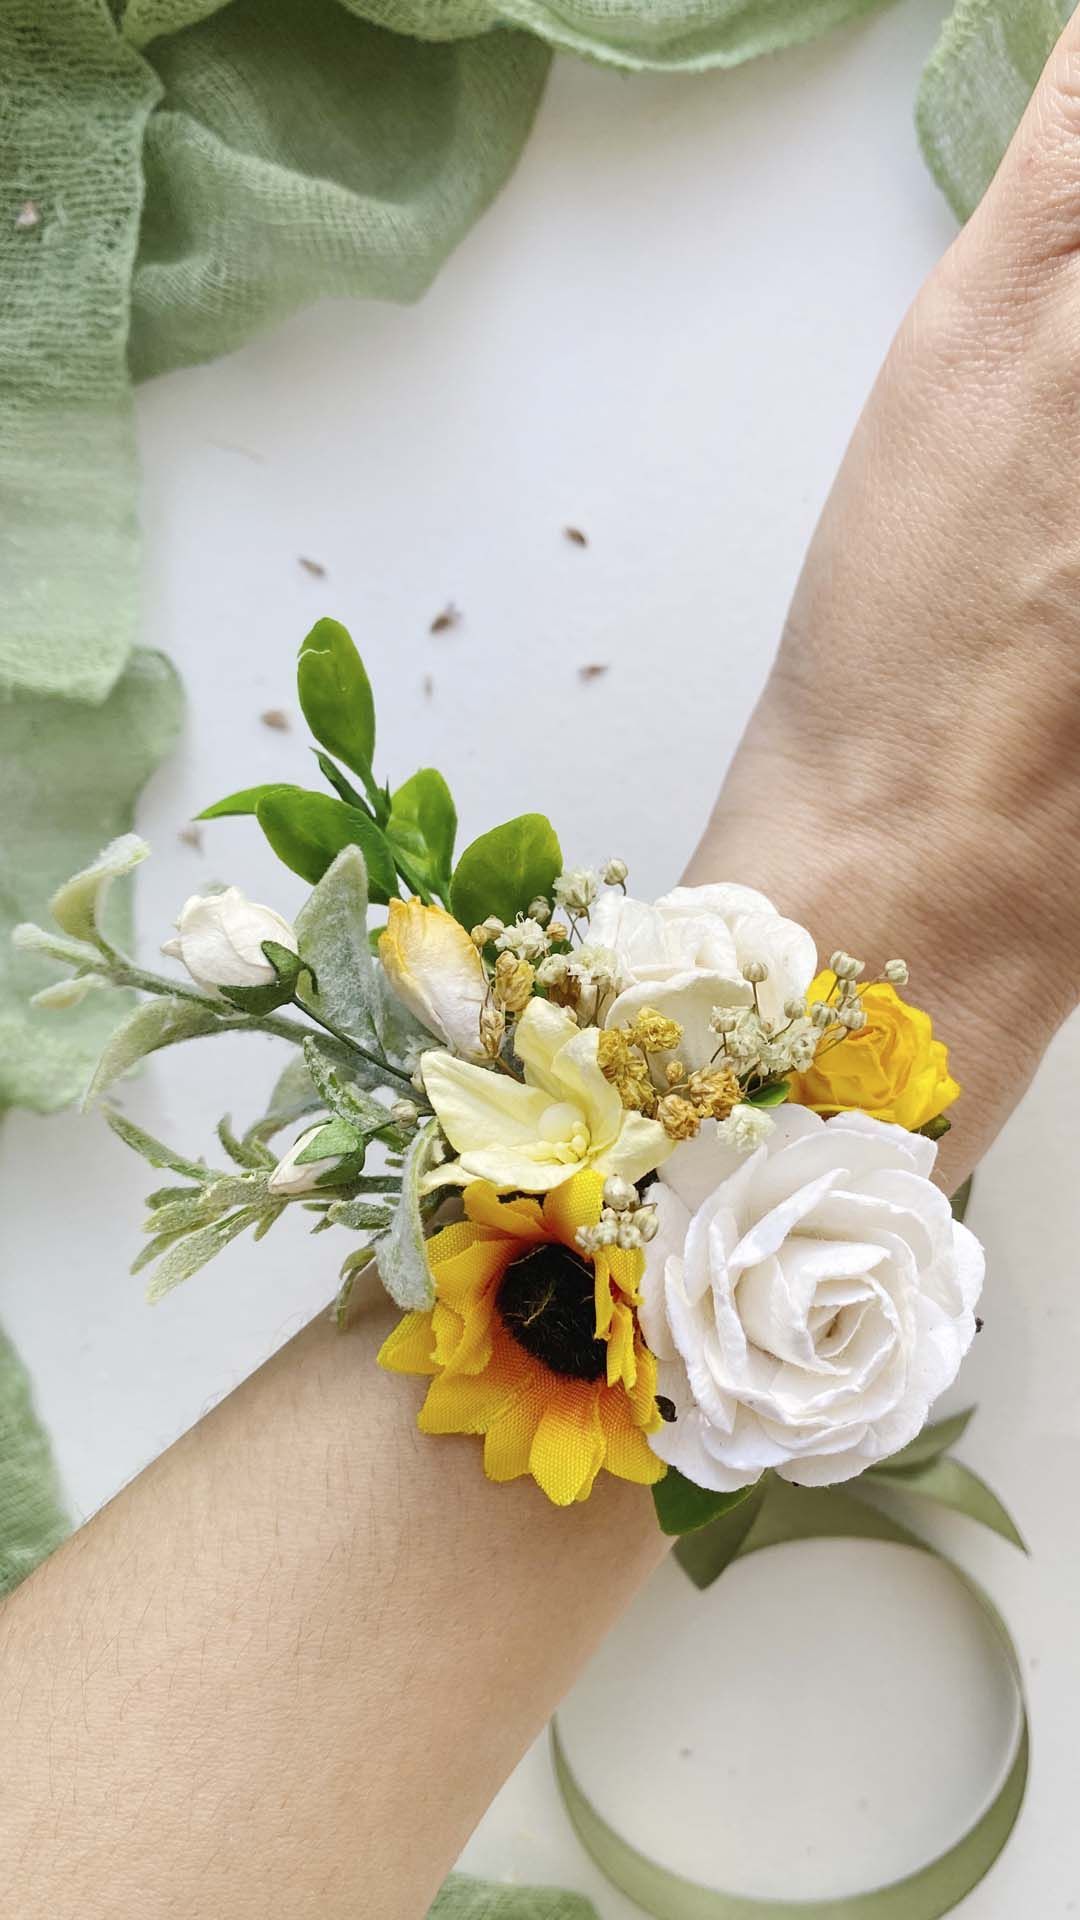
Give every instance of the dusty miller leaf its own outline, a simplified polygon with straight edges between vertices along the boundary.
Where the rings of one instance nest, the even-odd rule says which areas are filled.
[[[138,1004],[113,1032],[97,1064],[84,1099],[84,1106],[88,1106],[149,1053],[181,1041],[207,1035],[221,1028],[221,1017],[211,1008],[186,999],[156,998]]]
[[[380,1276],[387,1291],[396,1304],[404,1310],[426,1311],[434,1304],[435,1289],[427,1258],[420,1198],[420,1183],[425,1173],[436,1163],[440,1140],[439,1124],[433,1120],[418,1134],[407,1152],[402,1170],[402,1194],[389,1231],[377,1244],[376,1255]]]
[[[300,953],[319,983],[310,1004],[345,1032],[369,1046],[377,1041],[375,972],[367,937],[368,888],[366,866],[360,849],[352,845],[339,853],[308,899],[297,920],[296,931]]]

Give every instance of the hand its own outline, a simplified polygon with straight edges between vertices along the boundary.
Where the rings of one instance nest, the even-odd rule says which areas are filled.
[[[805,563],[775,669],[690,872],[694,880],[727,876],[760,886],[817,933],[824,952],[847,946],[877,964],[897,953],[912,963],[912,994],[934,1012],[965,1092],[942,1152],[942,1179],[953,1185],[971,1168],[1018,1100],[1056,1027],[1080,998],[1080,227],[1080,21],[1066,30],[1028,114],[984,203],[924,287],[903,325],[857,429]]]

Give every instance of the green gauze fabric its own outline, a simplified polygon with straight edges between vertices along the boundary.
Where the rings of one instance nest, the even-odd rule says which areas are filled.
[[[26,1376],[10,1343],[0,1331],[0,1597],[12,1589],[61,1542],[69,1528],[46,1436],[37,1421]]]
[[[453,1875],[444,1885],[429,1912],[428,1920],[597,1920],[593,1904],[582,1896],[549,1888],[518,1887],[486,1882],[462,1875]]]
[[[915,114],[925,161],[959,219],[967,220],[990,182],[1032,94],[1050,52],[1073,10],[1069,0],[959,0],[923,75]]]

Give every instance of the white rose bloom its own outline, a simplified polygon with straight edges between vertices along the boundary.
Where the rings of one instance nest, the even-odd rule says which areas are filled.
[[[221,892],[188,898],[181,911],[175,936],[163,944],[161,952],[180,961],[201,989],[213,993],[220,987],[256,987],[271,984],[277,976],[262,951],[262,941],[272,941],[294,952],[298,950],[296,934],[290,924],[270,908],[249,901],[239,888],[229,887]]]
[[[621,990],[604,1018],[606,1026],[625,1025],[646,1005],[679,1022],[684,1030],[683,1052],[697,1065],[709,1060],[718,1042],[708,1023],[714,1006],[753,1006],[754,994],[742,971],[749,961],[763,962],[768,976],[758,987],[758,1005],[767,1026],[786,1025],[785,1003],[804,996],[817,971],[816,948],[808,931],[782,916],[763,894],[733,883],[695,887],[679,887],[650,904],[612,892],[604,895],[592,911],[589,940],[613,950],[619,962]]]
[[[659,1364],[657,1393],[673,1403],[676,1416],[649,1439],[656,1452],[690,1480],[711,1490],[735,1491],[756,1481],[768,1468],[794,1483],[818,1487],[848,1480],[907,1445],[921,1430],[934,1400],[952,1384],[975,1333],[974,1311],[984,1276],[984,1253],[972,1233],[954,1220],[947,1199],[929,1180],[937,1147],[923,1137],[851,1112],[826,1122],[805,1107],[782,1106],[768,1140],[747,1159],[719,1143],[713,1122],[674,1152],[647,1195],[658,1213],[659,1231],[647,1249],[640,1323]]]

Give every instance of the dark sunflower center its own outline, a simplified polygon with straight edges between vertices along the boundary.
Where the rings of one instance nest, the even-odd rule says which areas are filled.
[[[542,1243],[509,1263],[495,1297],[498,1309],[509,1332],[523,1348],[558,1374],[586,1381],[600,1380],[606,1372],[606,1345],[595,1336],[594,1267],[561,1243]]]

